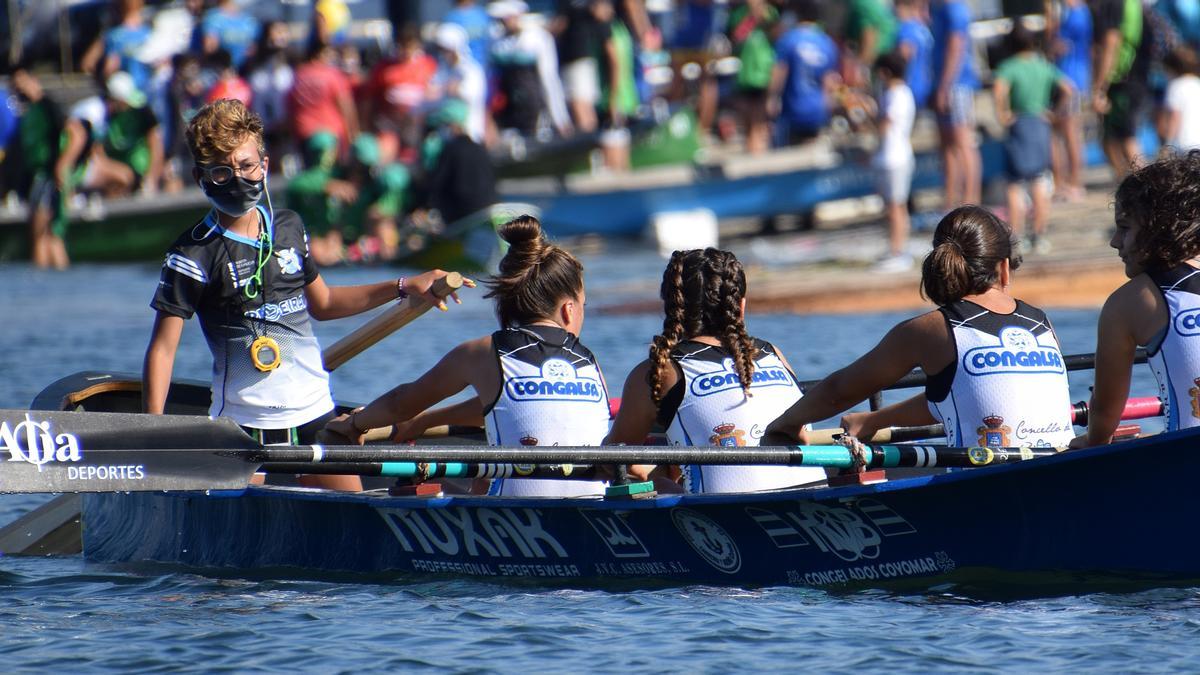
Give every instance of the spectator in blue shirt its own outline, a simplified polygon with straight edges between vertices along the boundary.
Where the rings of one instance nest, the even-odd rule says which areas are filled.
[[[916,106],[920,109],[926,105],[933,88],[933,69],[932,64],[933,36],[924,19],[923,0],[895,0],[895,11],[899,22],[896,40],[896,49],[906,60],[905,81],[912,92]]]
[[[490,53],[492,19],[484,8],[480,6],[473,0],[456,0],[454,9],[447,13],[442,22],[456,24],[467,30],[468,43],[471,54],[475,61],[487,69]]]
[[[973,52],[969,31],[972,13],[964,0],[933,0],[930,9],[934,45],[933,54],[934,84],[934,108],[938,115],[940,137],[945,176],[945,205],[948,210],[963,204],[979,204],[981,195],[981,161],[975,138],[974,94],[980,86],[973,60]]]
[[[104,53],[103,73],[107,76],[119,71],[124,71],[130,74],[139,90],[145,91],[150,87],[151,67],[138,58],[142,49],[150,39],[151,31],[142,15],[144,4],[143,0],[119,0],[117,4],[119,23],[107,31],[103,39]]]
[[[207,11],[202,18],[201,29],[204,54],[211,55],[222,49],[229,53],[235,69],[241,68],[248,56],[252,55],[259,37],[260,27],[256,19],[239,8],[234,0],[223,0],[218,6]]]
[[[776,44],[776,62],[771,84],[769,102],[769,115],[777,119],[777,143],[790,144],[815,138],[830,119],[829,96],[837,78],[838,51],[834,41],[819,27],[820,7],[817,0],[799,0],[794,3],[798,24],[782,35]]]
[[[1070,201],[1079,201],[1085,194],[1081,174],[1083,166],[1083,141],[1082,114],[1092,82],[1091,63],[1091,48],[1093,37],[1092,14],[1084,0],[1046,0],[1047,34],[1051,36],[1050,50],[1057,66],[1069,79],[1074,91],[1071,99],[1066,106],[1058,106],[1061,113],[1054,116],[1054,131],[1062,140],[1062,152],[1057,141],[1052,147],[1055,192]]]

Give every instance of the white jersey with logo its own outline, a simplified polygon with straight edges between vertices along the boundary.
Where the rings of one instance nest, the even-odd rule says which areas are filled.
[[[1064,446],[1074,438],[1069,390],[1065,366],[1059,345],[1048,319],[1042,311],[1017,299],[1015,311],[1009,314],[994,313],[970,301],[961,300],[940,309],[950,327],[957,351],[956,362],[928,379],[926,395],[931,413],[945,425],[947,443],[952,446],[979,446],[1002,447],[1025,446]]]
[[[574,335],[556,326],[529,325],[498,331],[491,336],[501,373],[501,386],[496,401],[484,411],[489,444],[499,446],[599,446],[609,431],[610,412],[607,390],[595,357]],[[508,496],[583,496],[604,494],[604,483],[600,481],[529,479],[499,479],[493,481],[490,494]]]
[[[659,405],[658,420],[666,429],[668,440],[672,445],[751,447],[758,446],[767,426],[801,397],[802,393],[794,376],[777,355],[773,346],[761,340],[755,340],[754,368],[749,399],[745,395],[731,356],[724,348],[693,341],[682,342],[672,352],[671,357],[682,372],[682,377],[665,395]],[[695,493],[744,492],[792,487],[826,479],[825,469],[809,467],[685,465],[683,470],[687,491]]]
[[[1147,347],[1150,365],[1159,385],[1159,394],[1164,404],[1168,431],[1200,426],[1200,270],[1184,264],[1166,272],[1149,274],[1160,290],[1168,308],[1168,322],[1162,334]]]

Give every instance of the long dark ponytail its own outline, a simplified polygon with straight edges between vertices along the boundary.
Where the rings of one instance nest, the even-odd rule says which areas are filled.
[[[498,274],[484,281],[490,291],[483,297],[493,299],[497,316],[502,327],[524,324],[552,316],[562,298],[577,297],[583,289],[583,266],[573,255],[560,247],[546,241],[538,220],[530,215],[522,215],[501,226],[498,233],[509,245],[509,249],[499,264]]]

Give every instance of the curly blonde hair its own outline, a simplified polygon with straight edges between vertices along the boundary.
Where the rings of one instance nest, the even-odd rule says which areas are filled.
[[[264,125],[262,119],[238,100],[225,98],[215,101],[202,107],[189,122],[186,133],[188,147],[195,163],[202,166],[221,162],[251,136],[255,139],[260,155],[266,154],[263,136]]]

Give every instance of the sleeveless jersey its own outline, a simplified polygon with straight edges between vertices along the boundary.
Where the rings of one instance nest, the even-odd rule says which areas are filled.
[[[1168,308],[1168,322],[1162,334],[1147,346],[1150,365],[1159,385],[1159,394],[1164,404],[1168,431],[1200,426],[1200,270],[1183,263],[1169,271],[1149,273],[1150,278],[1160,290]]]
[[[927,380],[926,395],[931,413],[945,425],[947,443],[952,446],[1064,446],[1074,437],[1066,371],[1059,344],[1044,312],[1019,300],[1012,314],[994,313],[974,303],[961,300],[939,309],[950,327],[957,353],[955,362]]]
[[[485,409],[486,430],[490,445],[592,446],[600,444],[608,433],[610,416],[608,394],[595,357],[575,336],[559,327],[532,325],[496,331],[491,338],[501,373],[501,385],[496,401]],[[603,495],[604,482],[595,481],[526,479],[498,479],[493,481],[490,494],[508,496],[570,496]]]
[[[757,447],[767,425],[799,399],[802,393],[794,376],[777,355],[773,346],[761,340],[755,340],[755,364],[749,398],[745,397],[731,355],[721,347],[690,341],[677,345],[670,356],[682,371],[683,376],[665,395],[659,406],[658,421],[666,429],[669,442],[674,445],[696,446],[713,445]],[[826,479],[825,469],[809,467],[755,466],[716,466],[684,465],[683,470],[687,491],[695,493],[743,492],[784,488]]]

